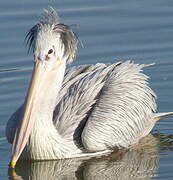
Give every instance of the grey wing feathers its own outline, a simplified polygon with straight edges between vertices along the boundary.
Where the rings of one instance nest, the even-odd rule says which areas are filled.
[[[154,125],[155,123],[153,119],[154,117],[154,113],[156,110],[155,95],[148,85],[147,81],[148,77],[142,73],[141,74],[142,69],[146,65],[140,65],[132,63],[128,61],[123,63],[116,67],[112,73],[109,76],[106,82],[103,87],[102,91],[96,104],[87,121],[82,134],[82,141],[85,148],[90,151],[96,151],[114,147],[127,147],[135,143],[142,137],[148,134]]]
[[[66,94],[57,102],[59,102],[55,110],[54,114],[54,121],[55,125],[62,137],[69,139],[74,138],[78,143],[80,140],[82,131],[89,114],[95,103],[100,92],[103,87],[107,77],[119,63],[108,66],[108,65],[103,64],[90,65],[86,66],[74,67],[67,71],[63,86],[59,94]],[[71,83],[75,78],[77,79],[75,82]],[[70,83],[70,88],[69,86]]]

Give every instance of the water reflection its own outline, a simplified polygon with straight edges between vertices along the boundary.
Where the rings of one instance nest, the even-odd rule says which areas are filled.
[[[146,137],[142,139],[138,145],[133,148],[134,149],[117,151],[108,156],[104,156],[100,158],[84,159],[73,159],[54,161],[32,162],[33,163],[25,162],[21,162],[17,164],[16,171],[17,175],[9,169],[9,179],[17,180],[21,179],[26,180],[28,179],[33,180],[52,180],[56,179],[77,180],[81,179],[92,180],[100,180],[117,179],[121,180],[128,179],[140,179],[138,178],[146,179],[150,179],[155,176],[157,176],[156,171],[159,166],[159,147],[158,145],[160,140],[160,136],[154,136],[150,134]]]

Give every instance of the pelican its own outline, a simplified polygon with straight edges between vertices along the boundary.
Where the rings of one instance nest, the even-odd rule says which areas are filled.
[[[25,100],[21,107],[12,115],[7,124],[6,129],[7,140],[12,144],[12,148],[11,167],[14,168],[19,158],[30,160],[41,160],[73,158],[85,156],[95,156],[110,152],[115,148],[128,148],[138,143],[141,138],[149,134],[156,122],[160,117],[173,114],[173,112],[161,113],[156,113],[156,96],[152,89],[149,87],[146,75],[142,73],[142,68],[149,65],[140,65],[130,61],[120,62],[110,65],[103,64],[89,65],[85,65],[77,67],[66,68],[74,59],[76,54],[78,39],[74,32],[72,31],[71,26],[61,23],[57,13],[54,9],[50,7],[44,13],[37,24],[30,29],[26,37],[29,48],[33,50],[34,58],[34,66],[30,83]]]

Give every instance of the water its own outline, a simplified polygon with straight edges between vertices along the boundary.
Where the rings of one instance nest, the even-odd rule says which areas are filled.
[[[58,9],[63,22],[67,24],[78,24],[73,30],[77,33],[84,45],[84,48],[79,47],[77,59],[73,64],[77,65],[81,64],[101,62],[114,62],[120,60],[127,60],[131,59],[138,63],[156,63],[156,65],[146,69],[145,72],[151,77],[150,82],[158,97],[158,111],[162,112],[167,111],[173,111],[173,100],[172,96],[173,88],[173,20],[173,0],[164,1],[160,0],[147,0],[143,1],[135,0],[128,1],[112,0],[91,0],[85,1],[79,0],[49,1],[45,0],[29,1],[7,0],[1,2],[0,11],[0,58],[0,151],[0,179],[8,179],[8,164],[10,156],[10,146],[7,142],[5,136],[5,125],[9,117],[22,102],[24,97],[31,71],[33,59],[31,54],[27,55],[27,50],[24,44],[24,37],[28,29],[34,25],[43,9],[50,5]],[[17,174],[23,177],[23,179],[72,179],[153,179],[172,179],[173,175],[173,152],[172,154],[173,147],[172,143],[173,137],[173,117],[168,117],[160,120],[153,130],[154,136],[149,136],[146,144],[143,149],[132,150],[127,152],[122,151],[114,154],[110,157],[88,160],[71,160],[65,161],[25,163],[17,167]],[[19,178],[13,174],[13,179]]]

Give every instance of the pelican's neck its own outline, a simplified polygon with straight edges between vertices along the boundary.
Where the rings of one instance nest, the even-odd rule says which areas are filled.
[[[34,113],[35,123],[32,131],[30,137],[29,141],[27,145],[27,149],[30,153],[29,158],[34,159],[54,159],[61,158],[62,155],[61,148],[54,148],[58,145],[55,145],[61,142],[61,138],[56,128],[53,123],[53,112],[55,108],[58,95],[61,88],[64,76],[66,64],[62,63],[59,69],[48,76],[45,83],[44,88],[40,91],[39,98],[37,102],[36,112]],[[55,156],[59,156],[60,157],[55,157]]]
[[[61,63],[58,69],[53,69],[51,73],[46,77],[44,84],[42,88],[39,92],[39,101],[38,105],[40,110],[41,110],[39,117],[42,116],[43,116],[44,119],[47,119],[46,116],[50,116],[51,120],[52,120],[53,112],[54,109],[56,104],[57,98],[63,82],[66,65],[66,63],[64,62],[62,63]]]

